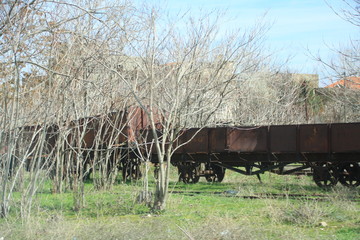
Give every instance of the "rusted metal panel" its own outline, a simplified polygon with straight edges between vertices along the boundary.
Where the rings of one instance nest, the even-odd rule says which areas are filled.
[[[39,157],[38,152],[41,148],[41,156],[44,157],[48,155],[54,148],[58,140],[59,134],[59,127],[54,124],[52,125],[41,125],[25,126],[18,128],[16,132],[17,136],[16,141],[15,155],[19,157],[25,156],[25,152],[32,155],[25,157],[29,158],[29,159],[36,155]],[[5,139],[5,146],[1,149],[0,154],[4,154],[8,149],[7,144],[8,139]]]
[[[185,133],[186,135],[185,142],[190,141],[184,146],[183,150],[187,153],[189,154],[200,153],[207,153],[209,152],[208,143],[208,128],[201,129],[201,130],[197,128],[193,128],[191,129],[187,129]]]
[[[140,132],[146,129],[150,129],[151,128],[151,124],[148,116],[146,112],[143,108],[135,106],[132,106],[127,108],[126,113],[127,111],[126,118],[126,123],[128,130],[126,131],[127,135],[127,141],[132,142],[134,142],[139,137]],[[164,119],[161,113],[158,109],[154,109],[153,114],[154,118],[153,119],[155,126],[156,130],[161,130]],[[146,110],[149,111],[149,108]]]
[[[139,107],[129,107],[127,110],[127,124],[129,128],[129,130],[135,133],[136,132],[142,129],[146,129],[148,122],[146,114],[144,114],[144,110]]]
[[[135,106],[132,106],[127,108],[127,116],[128,124],[133,131],[137,131],[151,127],[149,118],[146,112],[147,111],[151,111],[148,107],[145,112],[143,108]],[[153,109],[153,120],[157,129],[161,129],[162,127],[163,120],[164,120],[160,110],[156,109]]]
[[[360,151],[360,123],[345,123],[343,124],[332,124],[331,127],[331,146],[332,152],[338,153],[347,152],[355,152],[359,153]]]
[[[157,152],[155,142],[155,138],[160,138],[162,137],[162,132],[161,132],[157,130],[156,133],[157,136],[155,137],[154,136],[152,129],[146,129],[139,132],[138,139],[141,140],[142,147],[145,149],[146,147],[146,152],[150,152],[156,154],[157,154]],[[166,147],[168,146],[167,144]],[[129,144],[131,144],[130,142]]]
[[[314,124],[312,125],[299,125],[299,151],[305,153],[327,153],[329,150],[328,137],[328,125],[324,124]]]
[[[68,127],[70,131],[67,142],[74,146],[82,147],[87,149],[96,148],[119,147],[124,144],[125,141],[129,140],[129,143],[135,139],[135,135],[129,126],[126,125],[127,121],[126,117],[127,117],[126,113],[120,111],[118,112],[114,112],[104,115],[100,115],[92,117],[83,118],[76,120],[71,121]]]
[[[83,126],[81,127],[81,131],[79,131],[77,135],[74,135],[80,139],[82,135],[83,136],[82,141],[82,147],[87,149],[94,148],[96,147],[97,141],[96,137],[98,133],[101,122],[100,118],[96,117],[90,117],[92,118],[87,118],[82,122]]]
[[[182,144],[186,142],[186,129],[184,129],[180,131],[178,136],[174,143],[173,148],[175,149],[176,147],[175,153],[184,153],[184,146],[181,146]],[[180,146],[182,147],[179,147]]]
[[[46,141],[48,144],[49,151],[51,151],[55,146],[57,142],[59,135],[59,127],[56,125],[52,125],[47,128]]]
[[[226,146],[226,140],[227,128],[225,127],[220,127],[218,128],[213,128],[209,129],[209,151],[212,153],[220,153],[225,152]]]
[[[134,137],[129,134],[129,130],[130,128],[126,125],[126,121],[127,115],[125,111],[121,111],[117,112],[113,112],[109,114],[106,120],[106,122],[102,127],[102,138],[106,142],[113,145],[113,146],[118,147],[120,146],[127,140],[128,136]],[[130,133],[133,134],[133,132]]]
[[[232,152],[267,152],[267,127],[255,127],[253,128],[229,128],[227,135],[227,145],[228,143],[227,149]]]
[[[296,152],[297,146],[296,136],[297,132],[297,126],[293,125],[284,125],[282,126],[270,126],[269,129],[270,139],[269,137],[270,143],[270,151],[273,153],[287,153]]]

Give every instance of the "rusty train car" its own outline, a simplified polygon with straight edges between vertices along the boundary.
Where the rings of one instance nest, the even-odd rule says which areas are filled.
[[[181,180],[188,182],[197,182],[200,176],[204,176],[209,181],[222,181],[226,169],[232,170],[245,175],[257,175],[269,171],[276,171],[281,174],[289,174],[307,168],[311,168],[313,172],[313,178],[316,184],[321,187],[332,186],[338,183],[348,186],[360,186],[360,123],[339,123],[335,124],[278,125],[254,127],[222,127],[184,130],[177,143],[189,142],[176,150],[171,162],[178,167]],[[286,171],[286,166],[296,163],[297,167]]]
[[[14,168],[22,166],[29,171],[37,167],[44,168],[46,164],[44,157],[52,155],[56,144],[59,129],[57,125],[48,125],[44,126],[38,125],[34,125],[30,126],[24,126],[5,133],[3,133],[0,145],[0,162],[1,170],[8,169],[8,175],[12,176]],[[39,159],[39,161],[31,161],[35,158]],[[5,158],[9,161],[4,161]]]
[[[139,167],[140,163],[138,149],[136,145],[136,138],[137,133],[144,129],[148,128],[149,122],[144,110],[138,107],[129,107],[121,111],[112,112],[107,114],[90,117],[86,117],[61,124],[24,126],[20,128],[16,129],[17,134],[16,138],[15,147],[12,151],[12,164],[15,168],[19,163],[24,162],[27,170],[31,170],[37,163],[41,163],[41,168],[53,168],[56,160],[62,163],[72,173],[77,173],[82,170],[84,177],[89,176],[93,168],[97,165],[104,164],[102,161],[106,161],[106,167],[109,172],[115,168],[122,169],[124,178],[138,179],[141,175]],[[4,145],[4,154],[8,147]],[[70,174],[65,172],[61,174]],[[80,160],[82,164],[78,164]]]
[[[112,171],[116,168],[122,170],[122,176],[124,181],[127,179],[139,179],[141,176],[140,165],[142,160],[139,159],[141,148],[137,145],[142,143],[142,139],[139,139],[139,133],[149,128],[150,123],[144,109],[138,107],[132,106],[120,111],[112,112],[106,115],[84,118],[79,119],[71,122],[69,129],[70,133],[67,138],[67,150],[73,151],[73,155],[79,155],[80,152],[83,159],[83,165],[90,164],[94,169],[96,166],[96,162],[101,162],[106,161],[108,171]],[[156,117],[156,125],[160,125],[161,117]],[[89,176],[91,169],[85,174]]]
[[[224,179],[226,169],[247,175],[256,175],[260,180],[260,174],[269,171],[276,172],[280,174],[290,174],[305,169],[311,169],[315,183],[322,187],[332,186],[338,183],[348,186],[360,186],[360,123],[336,123],[329,124],[276,125],[253,127],[234,127],[196,128],[184,129],[179,136],[174,146],[176,150],[172,156],[171,161],[178,169],[179,179],[187,183],[197,183],[201,177],[205,177],[207,181],[220,182]],[[63,156],[81,157],[83,165],[88,164],[95,166],[94,161],[107,161],[111,170],[120,164],[122,171],[123,179],[129,178],[136,179],[140,178],[141,174],[139,166],[141,162],[139,156],[142,150],[135,144],[147,141],[140,138],[144,132],[149,131],[149,122],[144,110],[138,107],[130,107],[122,111],[110,113],[105,115],[79,119],[62,126],[53,125],[45,128],[47,142],[45,154],[54,154],[55,145],[61,151]],[[151,160],[155,165],[157,162],[157,156],[155,151],[151,151]],[[29,134],[37,130],[38,126],[24,127]],[[159,130],[160,134],[162,118],[158,117]],[[290,169],[286,166],[297,164],[295,168]],[[66,138],[59,136],[65,133]],[[31,143],[33,146],[37,141]]]

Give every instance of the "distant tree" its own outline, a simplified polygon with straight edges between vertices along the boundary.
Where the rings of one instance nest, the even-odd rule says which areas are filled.
[[[328,60],[322,56],[313,56],[323,67],[324,74],[327,80],[334,82],[341,80],[349,82],[353,85],[357,85],[357,83],[352,81],[353,77],[360,77],[360,39],[358,38],[359,34],[349,39],[347,43],[343,43],[339,44],[339,47],[331,47],[332,52],[334,53],[332,58]],[[318,116],[328,122],[341,122],[358,121],[360,114],[360,104],[357,91],[346,87],[346,83],[341,89],[326,89],[317,92],[323,97],[325,105],[324,105],[322,114]],[[336,15],[353,25],[360,31],[360,0],[343,0],[340,2],[338,1],[336,5],[330,1],[326,1],[328,5]],[[342,7],[338,7],[340,3]]]
[[[309,97],[308,91],[312,90],[312,85],[308,86],[305,77],[298,76],[294,74],[284,72],[280,73],[264,69],[264,70],[245,77],[240,82],[233,94],[235,100],[226,104],[229,108],[231,113],[230,123],[237,125],[258,125],[281,124],[293,124],[308,123],[310,116],[307,115],[308,108],[307,103]]]
[[[337,48],[331,48],[334,53],[334,58],[329,61],[320,56],[315,57],[324,67],[325,72],[328,77],[332,77],[336,81],[348,77],[360,75],[360,42],[358,36],[353,37],[355,38],[350,38],[348,43],[343,45]],[[360,0],[342,0],[343,6],[345,7],[338,9],[335,5],[328,1],[328,6],[333,10],[336,15],[358,28],[360,32]]]

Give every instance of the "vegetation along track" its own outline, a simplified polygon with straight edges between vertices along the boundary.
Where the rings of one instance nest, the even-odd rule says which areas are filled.
[[[204,195],[216,195],[226,197],[232,197],[248,199],[298,199],[307,200],[326,201],[330,201],[335,198],[335,196],[320,194],[298,194],[276,193],[259,193],[248,195],[244,195],[237,191],[233,190],[229,190],[225,191],[221,191],[223,192],[217,191],[218,192],[200,191],[173,191],[170,193],[177,194],[181,194],[189,196]],[[360,196],[347,196],[343,198],[345,198],[350,201],[355,202],[360,202]]]

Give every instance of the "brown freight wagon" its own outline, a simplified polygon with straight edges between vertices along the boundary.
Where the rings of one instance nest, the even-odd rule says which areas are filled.
[[[303,169],[312,169],[314,181],[320,186],[334,186],[338,181],[347,186],[360,186],[360,123],[339,123],[335,124],[277,125],[253,127],[238,127],[196,128],[184,129],[178,139],[176,147],[181,145],[172,156],[172,163],[178,167],[180,179],[186,182],[197,182],[202,175],[209,181],[223,181],[226,168],[246,175],[258,175],[270,170],[282,174],[290,174]],[[61,157],[69,159],[82,158],[84,167],[89,162],[93,169],[100,160],[104,159],[109,162],[108,169],[114,169],[120,162],[123,170],[123,176],[138,179],[141,175],[139,167],[141,150],[137,144],[142,144],[147,147],[146,142],[151,140],[151,134],[147,134],[145,139],[143,133],[149,133],[149,122],[144,110],[138,107],[129,107],[123,111],[110,113],[103,116],[97,116],[75,120],[63,126],[52,125],[41,129],[45,129],[46,146],[44,152],[47,158],[51,159],[55,149],[61,151]],[[25,137],[19,137],[20,142],[25,142],[30,150],[37,144],[39,138]],[[25,135],[32,136],[39,126],[23,127]],[[158,117],[156,127],[161,136],[161,125],[163,118]],[[152,151],[152,162],[156,163],[156,151]],[[16,158],[21,158],[23,154],[16,150]],[[295,168],[289,170],[287,166],[295,164]],[[32,161],[34,155],[24,156]]]
[[[130,106],[121,111],[112,112],[107,114],[86,118],[79,119],[74,121],[70,125],[70,132],[67,142],[68,144],[67,149],[73,151],[76,155],[82,154],[84,161],[83,165],[90,164],[92,169],[96,168],[96,165],[104,165],[104,161],[106,161],[105,167],[109,173],[114,172],[115,168],[121,168],[123,180],[130,179],[139,179],[141,175],[140,167],[141,161],[139,157],[141,154],[141,146],[143,139],[139,138],[141,132],[149,128],[150,124],[145,110],[139,107],[134,106]],[[160,124],[162,119],[159,117],[155,118],[156,124]],[[156,112],[154,116],[160,116]]]
[[[128,178],[137,179],[141,177],[140,164],[138,157],[137,137],[139,132],[148,128],[149,122],[145,111],[139,107],[131,106],[123,110],[95,116],[82,118],[62,123],[60,126],[55,124],[47,126],[41,125],[25,126],[17,129],[20,134],[17,138],[16,146],[16,150],[11,153],[14,159],[26,159],[26,167],[29,171],[32,166],[40,161],[48,163],[46,165],[42,164],[42,168],[47,168],[51,171],[57,163],[65,166],[62,168],[68,171],[60,174],[78,174],[81,172],[84,177],[88,177],[93,168],[97,168],[101,165],[109,174],[119,167],[123,170],[123,179]],[[7,149],[6,146],[1,149]]]
[[[269,171],[276,171],[281,174],[289,174],[303,169],[312,168],[314,181],[320,186],[331,186],[339,182],[348,186],[358,186],[360,182],[360,123],[339,123],[336,124],[279,125],[254,127],[226,127],[195,129],[188,129],[180,136],[179,143],[190,142],[177,150],[173,156],[173,163],[178,167],[181,179],[186,182],[197,182],[200,176],[205,176],[208,181],[222,181],[226,168],[247,175],[257,175]],[[285,167],[291,164],[297,164],[296,168],[287,171]]]

